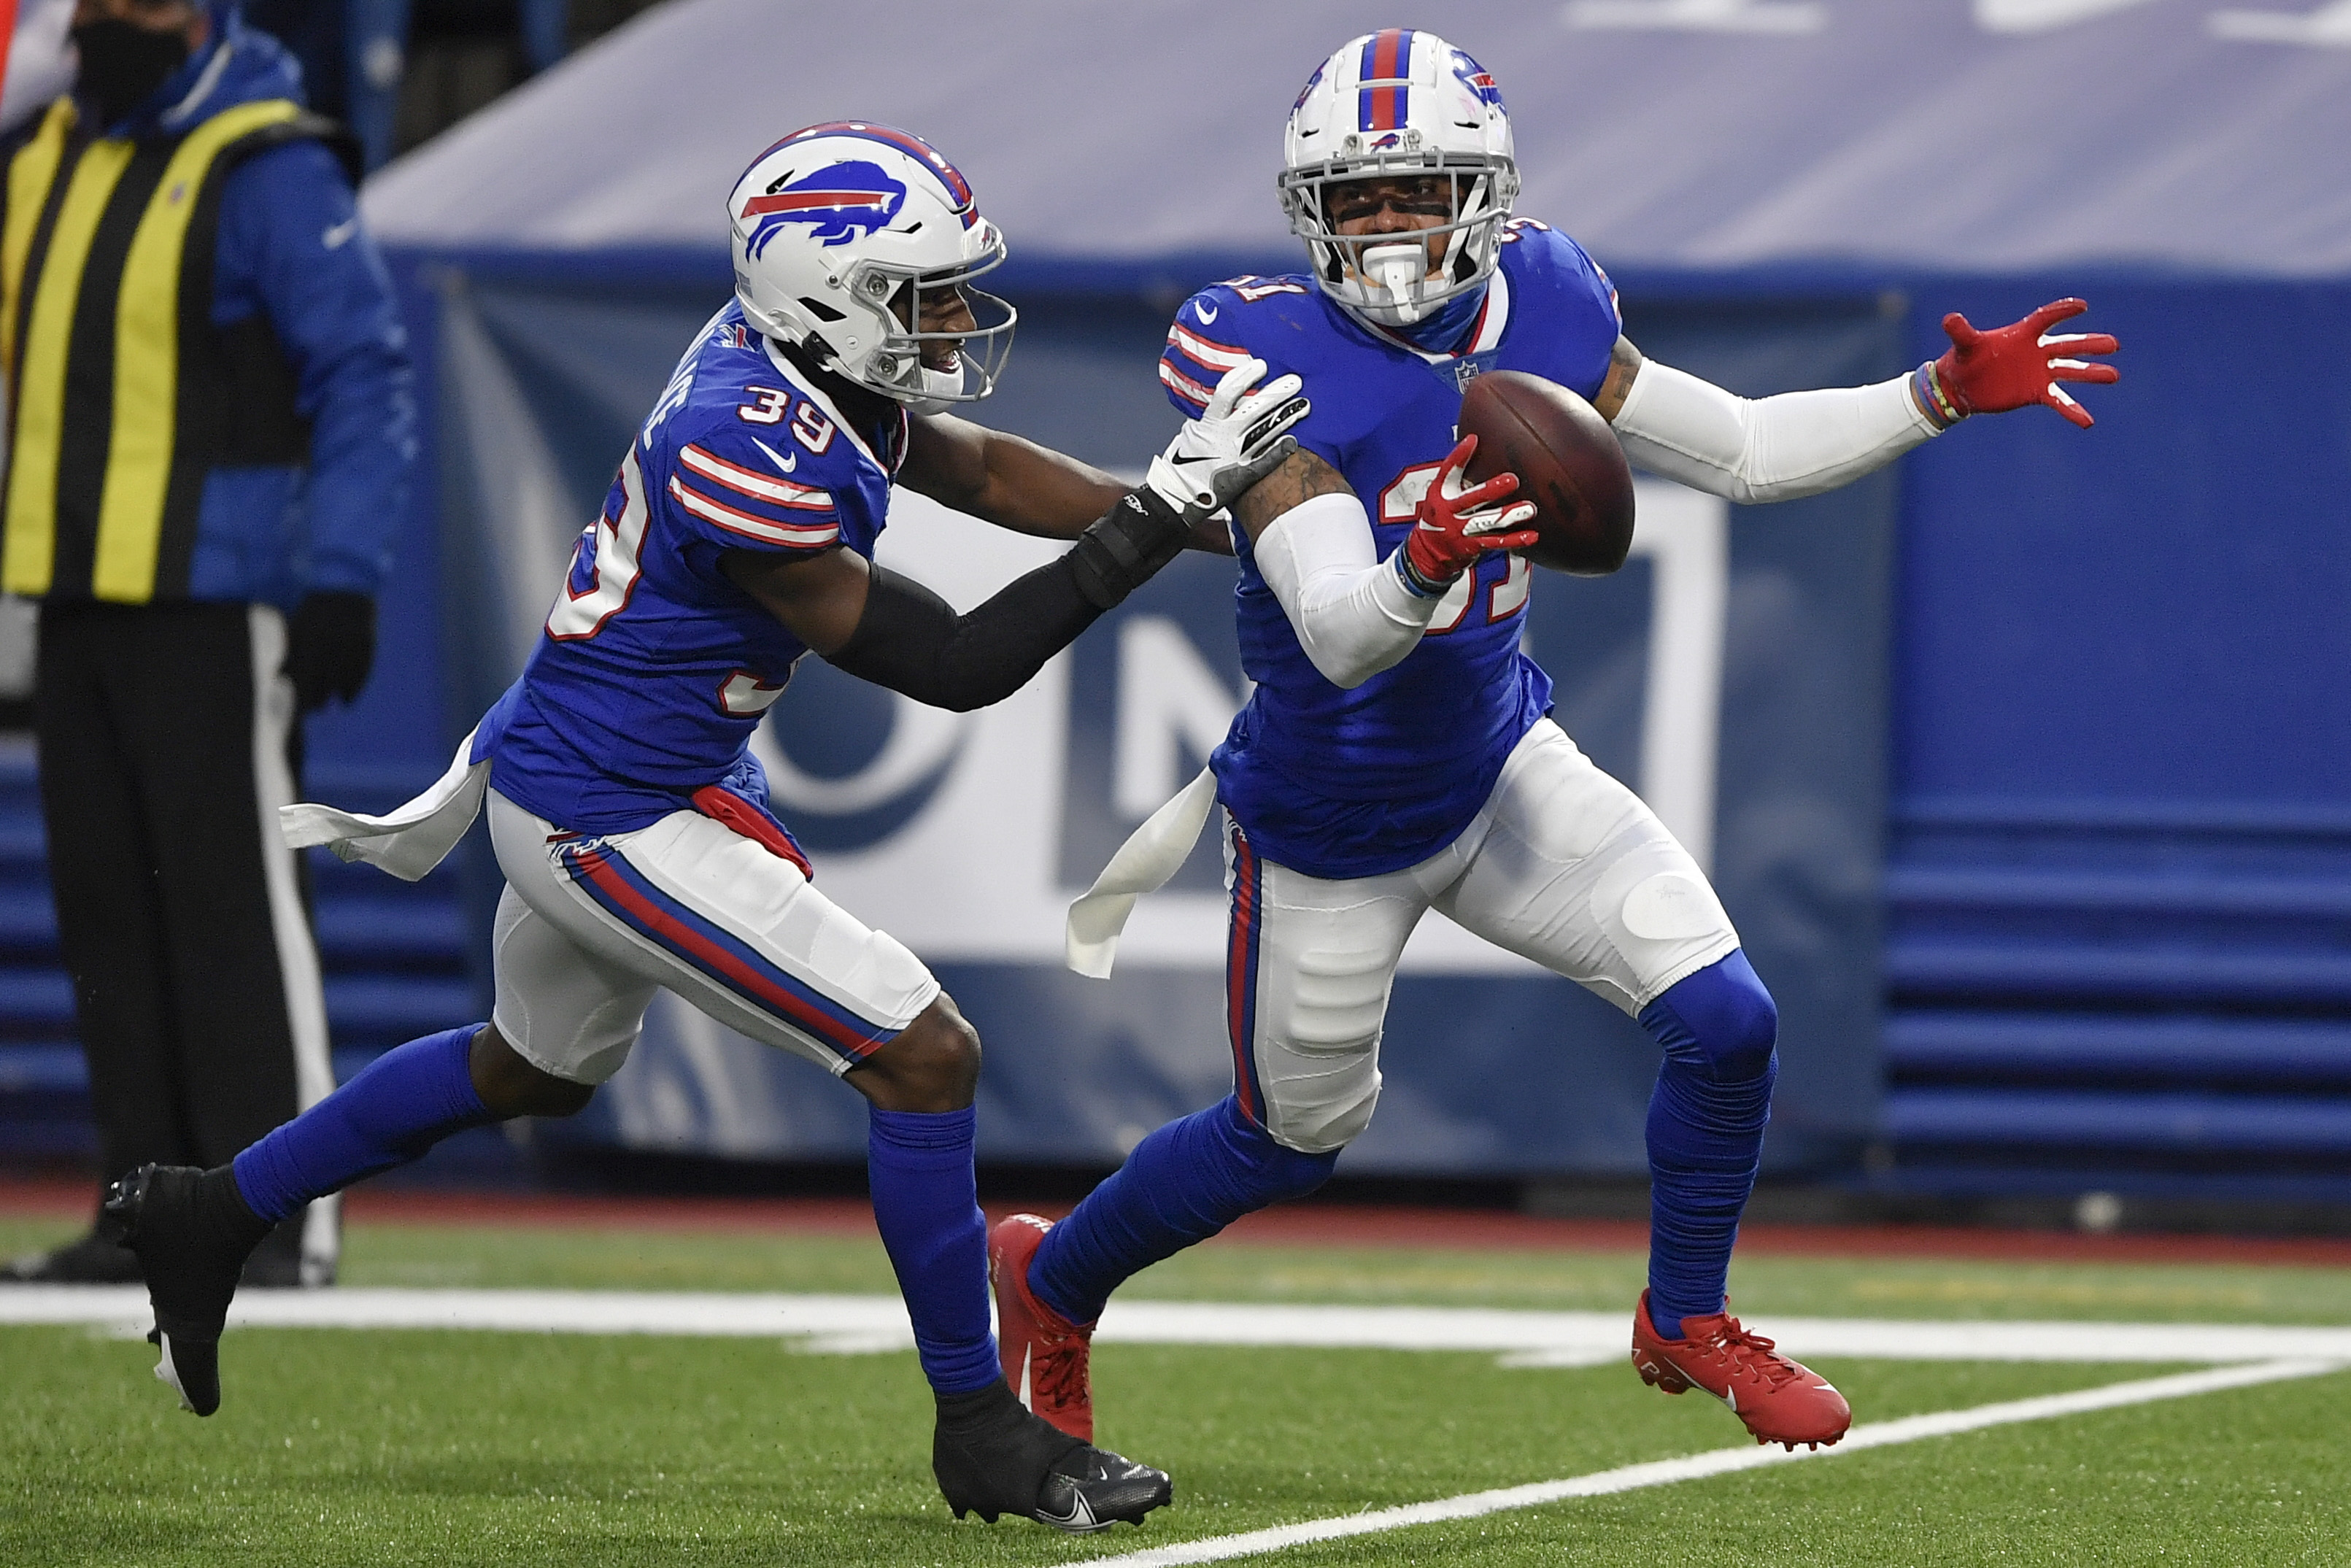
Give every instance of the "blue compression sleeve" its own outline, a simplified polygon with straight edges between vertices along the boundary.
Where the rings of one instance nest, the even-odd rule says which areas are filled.
[[[989,1316],[986,1222],[977,1203],[974,1162],[976,1112],[969,1107],[940,1114],[872,1109],[869,1123],[869,1183],[875,1218],[907,1307],[925,1376],[938,1395],[956,1395],[986,1389],[1001,1376]]]
[[[273,1222],[286,1218],[310,1200],[340,1190],[365,1176],[415,1158],[450,1134],[495,1121],[474,1089],[469,1070],[470,1044],[483,1025],[472,1024],[404,1043],[381,1056],[324,1100],[237,1154],[233,1164],[238,1191],[258,1218]]]
[[[1029,1283],[1036,1295],[1071,1323],[1092,1322],[1117,1285],[1142,1269],[1220,1231],[1236,1218],[1280,1200],[1310,1193],[1330,1176],[1338,1154],[1305,1154],[1284,1147],[1244,1114],[1230,1096],[1215,1106],[1163,1126],[1139,1143],[1122,1168],[1105,1180],[1045,1237],[1031,1265]]]
[[[1678,981],[1641,1013],[1638,1021],[1666,1051],[1648,1111],[1646,1134],[1652,1181],[1652,1242],[1649,1270],[1649,1312],[1654,1327],[1667,1340],[1682,1337],[1681,1318],[1723,1312],[1729,1262],[1741,1213],[1753,1186],[1776,1073],[1776,1009],[1742,951]]]

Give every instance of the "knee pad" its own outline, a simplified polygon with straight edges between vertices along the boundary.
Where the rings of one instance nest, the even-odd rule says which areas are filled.
[[[1639,1015],[1644,1027],[1665,1045],[1669,1056],[1691,1059],[1718,1082],[1752,1082],[1772,1072],[1778,1019],[1773,1000],[1740,949],[1676,983]]]
[[[1270,1105],[1267,1136],[1289,1152],[1335,1157],[1338,1151],[1366,1129],[1374,1113],[1381,1087],[1380,1075],[1374,1070],[1349,1075],[1346,1081],[1330,1086],[1334,1092],[1328,1098],[1301,1095],[1288,1088],[1280,1102]]]

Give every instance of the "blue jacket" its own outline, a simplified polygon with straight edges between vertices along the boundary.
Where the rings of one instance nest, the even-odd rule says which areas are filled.
[[[405,513],[417,444],[413,370],[389,273],[358,217],[350,181],[335,153],[319,141],[305,139],[246,157],[225,178],[219,211],[212,320],[224,328],[264,314],[298,379],[298,410],[311,423],[310,466],[218,469],[209,475],[201,500],[189,595],[203,600],[266,601],[288,608],[312,589],[377,592],[390,570],[392,538]],[[298,64],[273,37],[243,26],[233,5],[214,4],[213,38],[110,135],[181,134],[234,105],[268,98],[305,101]]]

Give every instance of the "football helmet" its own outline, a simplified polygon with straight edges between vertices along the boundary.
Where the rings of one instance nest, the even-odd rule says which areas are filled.
[[[1431,32],[1394,27],[1350,40],[1317,68],[1294,103],[1284,131],[1284,165],[1277,183],[1293,231],[1306,241],[1318,285],[1349,311],[1384,327],[1405,326],[1424,319],[1447,300],[1481,287],[1497,267],[1499,231],[1520,190],[1509,117],[1492,77],[1470,57]],[[1449,214],[1444,225],[1414,232],[1343,237],[1332,214],[1332,198],[1348,181],[1439,177],[1449,188]]]
[[[909,132],[876,124],[842,120],[812,126],[786,136],[759,155],[736,183],[728,198],[736,292],[745,315],[762,333],[804,348],[825,368],[921,413],[986,397],[993,391],[1008,350],[1017,314],[1008,304],[969,285],[1004,261],[1008,250],[1000,232],[979,213],[968,182],[936,149]],[[970,325],[925,330],[923,306],[927,297],[936,311],[939,291],[951,291],[969,308]],[[925,367],[924,347],[942,340],[956,345],[946,368]]]

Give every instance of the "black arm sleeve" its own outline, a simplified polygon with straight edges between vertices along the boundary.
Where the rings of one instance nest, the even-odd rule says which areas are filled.
[[[835,667],[926,704],[958,712],[993,705],[1015,692],[1104,612],[1181,551],[1189,529],[1184,518],[1148,490],[1125,497],[1058,559],[1016,580],[967,614],[959,615],[930,589],[877,564],[872,566],[864,611],[849,642],[827,658]]]

